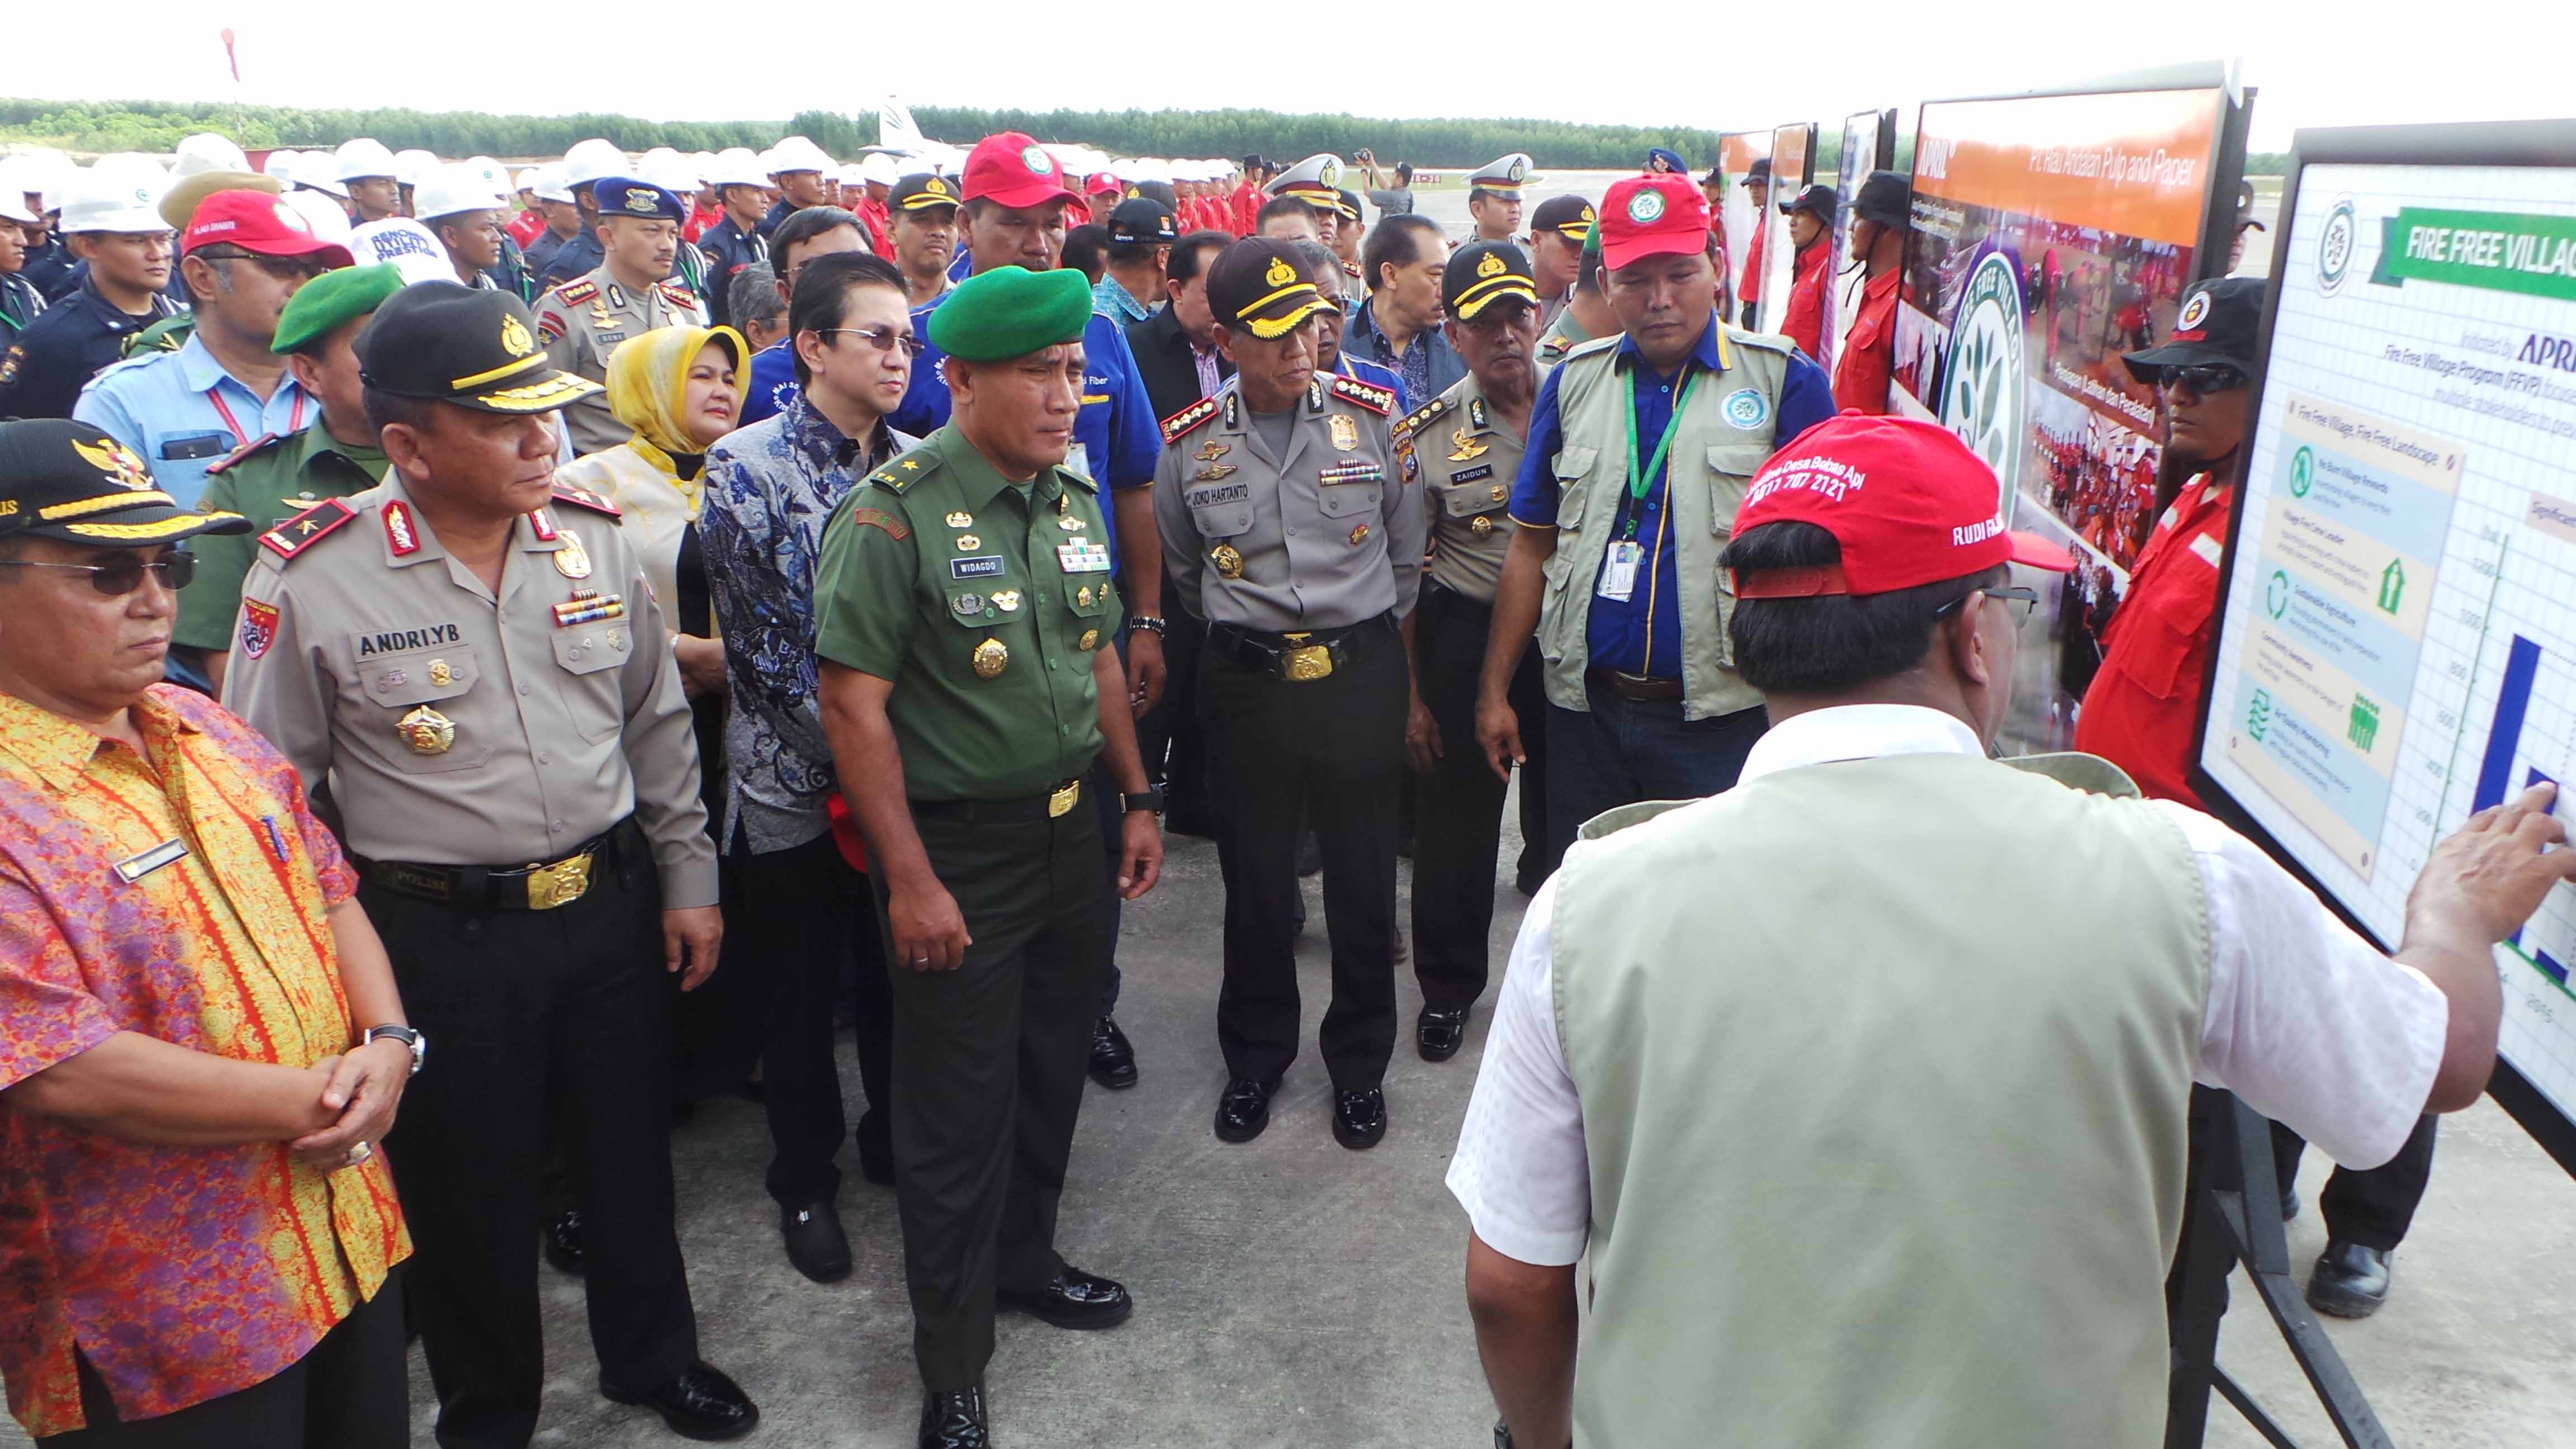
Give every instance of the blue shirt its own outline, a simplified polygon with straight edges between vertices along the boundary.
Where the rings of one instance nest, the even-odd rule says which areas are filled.
[[[786,411],[789,404],[802,394],[795,372],[795,360],[785,340],[755,352],[751,360],[749,381],[745,389],[738,417],[738,425],[747,426]],[[921,364],[917,359],[916,372]]]
[[[1632,537],[1651,551],[1651,571],[1643,569],[1625,602],[1599,597],[1597,572],[1587,613],[1587,646],[1591,665],[1643,677],[1680,678],[1682,642],[1676,544],[1668,523],[1669,457],[1648,480],[1644,498],[1631,501],[1626,488],[1627,449],[1625,436],[1598,441],[1604,462],[1597,486],[1616,502],[1607,522],[1616,537]],[[1652,456],[1674,417],[1675,387],[1697,371],[1713,374],[1692,391],[1724,386],[1718,322],[1714,314],[1678,377],[1667,379],[1640,361],[1633,340],[1622,335],[1613,365],[1630,373],[1634,392],[1640,466]],[[1554,463],[1565,439],[1559,413],[1560,367],[1549,372],[1538,395],[1509,511],[1515,523],[1554,528],[1559,495]],[[1773,407],[1775,439],[1783,443],[1836,413],[1828,377],[1802,353],[1792,353]],[[1637,522],[1632,536],[1625,525],[1633,509]]]
[[[181,310],[156,294],[151,312],[136,317],[119,310],[85,280],[35,318],[0,357],[0,418],[71,418],[80,391],[97,373],[118,361],[125,341],[133,334]]]
[[[1394,354],[1387,338],[1375,325],[1372,297],[1349,318],[1342,344],[1342,356],[1360,358],[1398,373],[1409,396],[1427,400],[1439,395],[1467,375],[1468,367],[1437,323],[1414,336],[1402,355]]]
[[[1092,289],[1095,311],[1107,314],[1123,328],[1132,323],[1144,320],[1152,314],[1153,309],[1137,299],[1113,276],[1105,275]]]
[[[182,508],[195,508],[205,490],[207,469],[238,449],[267,436],[290,436],[319,419],[319,408],[287,374],[265,401],[231,377],[193,332],[176,352],[151,354],[108,366],[82,390],[72,416],[100,427],[144,458],[160,488]]]
[[[558,247],[540,270],[537,283],[541,292],[582,277],[599,268],[605,261],[604,249],[592,228],[586,225],[584,229]]]

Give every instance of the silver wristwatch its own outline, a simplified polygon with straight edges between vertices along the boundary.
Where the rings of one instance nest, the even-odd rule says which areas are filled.
[[[425,1061],[426,1036],[414,1029],[400,1024],[387,1024],[369,1028],[362,1036],[362,1045],[370,1045],[380,1039],[393,1039],[406,1045],[411,1056],[410,1076],[417,1076]]]

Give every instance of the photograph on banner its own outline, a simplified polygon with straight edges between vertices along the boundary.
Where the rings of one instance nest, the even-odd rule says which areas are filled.
[[[1796,251],[1783,207],[1795,199],[1812,173],[1817,127],[1811,123],[1779,126],[1774,133],[1771,151],[1772,179],[1760,223],[1763,236],[1763,273],[1759,295],[1766,300],[1759,313],[1760,332],[1780,332],[1796,276]]]
[[[1749,275],[1748,268],[1759,261],[1757,213],[1746,182],[1753,174],[1755,161],[1767,164],[1773,137],[1770,131],[1721,134],[1719,155],[1720,199],[1712,219],[1719,229],[1726,284],[1726,297],[1721,299],[1721,310],[1726,319],[1743,326],[1744,309],[1758,297],[1759,281]],[[1747,293],[1748,284],[1755,290],[1752,296]]]
[[[2011,524],[2066,543],[2088,566],[2053,583],[2057,597],[2049,628],[2055,677],[2026,679],[2006,736],[2025,749],[2062,748],[2137,553],[2154,522],[2162,437],[2155,390],[2131,376],[2121,356],[2156,345],[2175,329],[2183,292],[2201,270],[2198,255],[2229,99],[2215,87],[1929,103],[1921,107],[1914,158],[1912,223],[1897,312],[1892,410],[1948,425],[1995,468]]]
[[[1851,260],[1852,207],[1861,184],[1872,171],[1892,164],[1894,111],[1861,112],[1845,119],[1834,185],[1837,205],[1830,241],[1834,279],[1825,294],[1819,363],[1831,377],[1843,340],[1859,310],[1857,289],[1865,278]]]

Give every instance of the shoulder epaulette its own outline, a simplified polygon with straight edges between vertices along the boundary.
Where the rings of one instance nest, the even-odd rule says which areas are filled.
[[[579,487],[558,482],[553,486],[554,501],[584,509],[611,518],[622,518],[621,512],[617,505],[601,495]]]
[[[1356,263],[1346,262],[1341,263],[1342,270],[1348,277],[1360,278],[1363,274],[1361,269]]]
[[[283,560],[290,562],[323,538],[344,526],[357,516],[357,511],[340,499],[328,499],[287,519],[261,536],[260,543]]]
[[[702,310],[700,300],[695,293],[675,283],[666,281],[656,284],[665,300],[674,306],[694,310]]]
[[[270,433],[242,445],[223,458],[209,465],[206,471],[209,477],[219,475],[244,459],[269,447],[279,441],[281,435]]]
[[[598,284],[585,276],[562,284],[553,289],[549,295],[556,296],[566,303],[576,305],[588,301],[598,293]]]
[[[1391,414],[1396,398],[1394,391],[1347,376],[1335,375],[1330,390],[1334,395],[1382,416]]]
[[[900,494],[913,484],[929,476],[937,470],[939,458],[916,447],[896,456],[867,477],[869,482]]]
[[[1398,436],[1408,435],[1431,422],[1449,410],[1450,404],[1444,395],[1433,399],[1407,415],[1396,424],[1395,431]]]
[[[1162,437],[1167,446],[1175,443],[1215,416],[1219,410],[1217,401],[1213,396],[1194,402],[1164,419],[1161,424]]]

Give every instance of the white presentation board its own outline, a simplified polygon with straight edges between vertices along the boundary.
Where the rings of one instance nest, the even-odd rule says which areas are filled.
[[[2277,237],[2265,362],[2231,548],[2197,763],[2214,787],[2363,930],[2392,949],[2401,939],[2406,898],[2433,844],[2475,812],[2543,778],[2576,784],[2576,125],[2391,128],[2301,134]],[[2497,1096],[2572,1170],[2568,1123],[2576,1108],[2576,888],[2563,885],[2496,959],[2505,1002]],[[2576,823],[2576,792],[2556,809]]]

